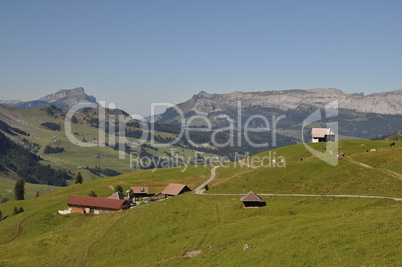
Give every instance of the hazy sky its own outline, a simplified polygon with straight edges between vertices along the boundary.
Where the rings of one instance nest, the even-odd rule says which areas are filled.
[[[269,90],[323,88],[333,87],[348,92],[360,92],[369,93],[402,89],[402,1],[324,1],[257,1],[216,0],[212,1],[171,0],[115,1],[33,1],[1,0],[0,5],[0,77],[1,99],[33,100],[61,89],[84,87],[87,93],[127,111],[131,114],[149,114],[151,102],[169,102],[175,104],[185,101],[202,90],[212,93],[227,93],[235,91],[262,91]]]

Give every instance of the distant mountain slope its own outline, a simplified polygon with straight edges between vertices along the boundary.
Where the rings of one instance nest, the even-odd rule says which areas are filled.
[[[287,132],[295,130],[301,132],[301,124],[309,115],[318,109],[322,109],[330,102],[338,100],[339,106],[338,110],[339,114],[337,118],[329,118],[333,121],[339,122],[339,133],[344,136],[370,139],[400,130],[402,126],[402,90],[380,93],[376,93],[365,96],[361,93],[347,94],[337,89],[320,89],[300,90],[292,90],[257,92],[237,92],[226,94],[209,94],[203,91],[195,95],[187,101],[177,105],[186,118],[196,115],[206,116],[217,127],[221,127],[224,120],[217,120],[215,116],[225,114],[235,121],[238,117],[238,101],[241,106],[241,116],[243,124],[249,118],[256,115],[261,115],[269,119],[274,115],[277,117],[281,115],[287,115],[277,125],[280,130]],[[179,116],[174,108],[168,108],[157,120],[161,123],[179,123]],[[251,120],[251,126],[258,126],[262,122],[257,120]],[[323,118],[318,122],[325,123],[330,119]],[[301,135],[293,137],[301,140]]]
[[[121,110],[116,109],[112,110],[105,109],[105,131],[100,130],[99,115],[101,111],[97,108],[86,108],[76,111],[72,119],[70,136],[72,135],[76,142],[70,141],[65,128],[65,119],[67,111],[60,109],[53,105],[28,109],[17,110],[0,104],[0,133],[4,134],[7,139],[7,147],[11,146],[10,141],[22,149],[26,149],[41,159],[40,163],[46,165],[50,164],[52,168],[65,171],[74,176],[80,171],[85,180],[101,178],[131,171],[135,169],[150,169],[160,167],[173,166],[187,164],[194,164],[196,155],[198,149],[186,145],[182,142],[176,146],[169,145],[164,147],[157,147],[150,142],[151,134],[157,144],[167,143],[175,139],[177,134],[180,130],[177,126],[155,124],[155,131],[149,132],[147,140],[141,147],[135,146],[129,147],[128,144],[132,145],[142,136],[143,132],[138,121],[132,120],[128,121],[125,128],[125,132],[121,133],[117,121],[114,135],[110,134],[110,116],[117,118],[122,114],[126,120],[128,114]],[[134,161],[130,161],[130,151],[141,157],[149,158],[153,161],[139,166]],[[3,172],[0,171],[0,177],[15,179],[23,177],[16,172],[12,171],[8,168],[4,168]],[[217,156],[216,152],[211,149],[202,156],[208,157]],[[9,158],[18,156],[19,152],[4,155]],[[87,147],[77,146],[77,141],[88,145]],[[121,160],[121,153],[125,154]],[[161,166],[162,162],[166,164]]]
[[[277,109],[285,111],[301,108],[320,108],[326,104],[336,99],[339,101],[339,108],[344,109],[353,110],[357,112],[385,114],[395,114],[402,115],[402,89],[390,92],[376,93],[365,96],[361,93],[347,94],[337,89],[330,88],[328,89],[315,89],[303,90],[299,89],[293,90],[272,91],[258,92],[235,92],[227,94],[209,94],[203,91],[193,96],[190,100],[178,105],[185,113],[192,111],[198,114],[206,115],[212,112],[225,111],[229,109],[237,108],[237,101],[241,101],[242,108],[253,107],[268,108]]]
[[[49,165],[43,165],[38,162],[42,159],[22,146],[17,144],[12,141],[4,134],[0,130],[0,173],[13,177],[13,175],[30,183],[54,185],[59,186],[67,186],[67,180],[71,180],[73,178],[65,171],[52,169]],[[16,135],[17,133],[26,135],[26,133],[14,128],[10,127],[2,121],[0,121],[1,129],[11,135]]]
[[[30,101],[24,102],[17,100],[1,100],[0,103],[1,104],[17,109],[26,109],[33,108],[50,105],[51,104],[61,109],[67,110],[79,103],[87,102],[92,103],[97,103],[95,97],[87,95],[82,87],[77,88],[68,90],[61,90],[53,94],[48,95],[40,98],[41,99]]]
[[[400,132],[397,132],[393,134],[384,136],[380,138],[377,139],[379,140],[383,140],[398,141],[402,141],[402,131],[398,131]]]

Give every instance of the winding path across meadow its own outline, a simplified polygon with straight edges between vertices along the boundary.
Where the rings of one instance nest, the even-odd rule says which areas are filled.
[[[394,178],[398,179],[402,181],[402,175],[393,171],[385,169],[375,169],[375,170],[379,171]],[[347,158],[349,161],[350,162],[356,165],[360,166],[364,168],[370,169],[374,169],[374,168],[373,167],[355,160],[350,158]]]
[[[204,194],[204,189],[205,191],[204,187],[214,179],[216,175],[216,169],[220,167],[221,166],[216,166],[211,169],[211,175],[209,179],[203,183],[198,187],[195,189],[195,193],[198,194]]]
[[[340,195],[318,194],[286,194],[264,193],[259,193],[258,195],[264,196],[299,197],[327,197],[350,198],[357,198],[380,199],[388,199],[396,201],[402,201],[402,198],[389,197],[379,196],[355,195],[350,195],[344,194]],[[231,196],[241,196],[245,194],[219,193],[206,194],[204,187],[213,180],[216,176],[216,169],[221,166],[216,166],[211,169],[211,174],[210,178],[195,189],[195,193],[200,195]],[[399,174],[392,171],[384,170],[379,170],[382,172],[396,178],[402,179],[402,175]],[[365,168],[374,169],[371,166],[364,164],[355,160],[348,160],[355,164]]]
[[[23,231],[23,227],[26,220],[33,216],[34,215],[31,215],[19,222],[18,226],[17,233],[12,239],[3,243],[0,243],[0,245],[3,245],[11,242],[18,238],[22,233]]]

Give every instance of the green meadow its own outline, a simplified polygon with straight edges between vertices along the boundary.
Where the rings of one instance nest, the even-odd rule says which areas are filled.
[[[191,166],[186,169],[180,168],[159,169],[155,171],[137,171],[110,178],[97,179],[59,189],[30,200],[6,202],[0,205],[0,209],[7,218],[0,222],[0,266],[84,266],[140,266],[243,266],[402,266],[402,202],[384,199],[344,198],[326,197],[325,194],[346,194],[402,197],[402,181],[381,171],[389,169],[398,172],[402,142],[391,148],[387,141],[344,140],[339,143],[340,151],[347,155],[335,168],[313,156],[302,145],[280,148],[270,152],[285,157],[286,168],[252,168],[229,162],[217,169],[217,176],[210,184],[206,195],[197,195],[191,192],[158,202],[147,204],[128,210],[96,216],[76,214],[61,215],[56,211],[68,208],[65,202],[71,195],[88,195],[92,189],[101,197],[106,197],[114,192],[110,189],[121,184],[126,191],[130,186],[148,185],[152,194],[158,193],[169,183],[183,183],[194,189],[210,177],[211,166]],[[319,197],[274,197],[262,196],[267,206],[246,210],[240,200],[241,195],[207,195],[212,193],[233,194],[243,194],[251,190],[260,193],[308,193],[323,195]],[[351,163],[349,158],[374,167],[370,169]],[[25,212],[17,215],[11,215],[15,206],[24,208]],[[22,234],[16,237],[18,226],[25,218]],[[314,148],[324,152],[324,144],[315,144]],[[364,152],[374,147],[377,152]]]

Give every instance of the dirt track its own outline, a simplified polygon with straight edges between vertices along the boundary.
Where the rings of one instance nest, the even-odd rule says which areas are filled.
[[[17,234],[10,240],[0,244],[1,245],[3,245],[11,242],[18,238],[22,233],[23,231],[23,227],[26,220],[33,216],[34,215],[31,215],[19,222],[18,227]]]

